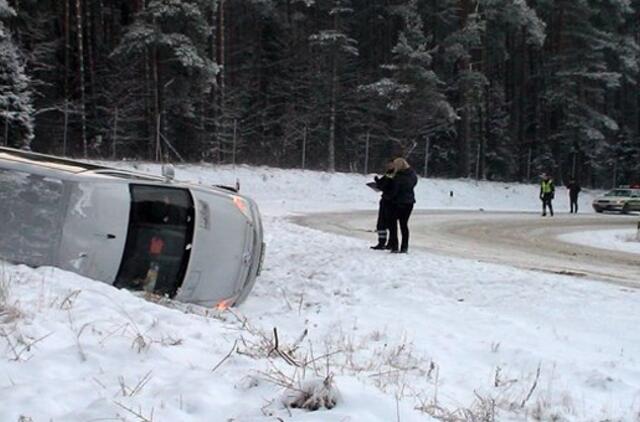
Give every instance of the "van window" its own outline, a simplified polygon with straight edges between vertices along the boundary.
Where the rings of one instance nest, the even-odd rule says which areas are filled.
[[[194,222],[193,200],[188,190],[184,189],[135,184],[130,186],[131,198],[131,207],[128,233],[122,263],[115,284],[120,287],[135,289],[142,289],[164,295],[174,296],[181,285],[185,275],[190,253],[193,236]]]
[[[3,221],[0,225],[0,257],[9,261],[22,263],[32,266],[55,265],[56,253],[60,240],[64,214],[66,207],[65,185],[62,180],[19,171],[0,169],[0,217]]]

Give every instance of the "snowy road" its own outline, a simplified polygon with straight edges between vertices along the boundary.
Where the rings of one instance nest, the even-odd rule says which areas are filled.
[[[605,215],[557,215],[552,218],[543,218],[533,213],[463,211],[415,211],[410,223],[411,233],[411,248],[423,248],[431,251],[475,260],[512,265],[521,268],[555,273],[606,281],[630,287],[640,287],[640,255],[621,251],[599,249],[588,246],[567,243],[557,239],[561,235],[574,232],[628,228],[636,228],[639,216]],[[374,240],[375,234],[369,231],[375,226],[376,213],[372,212],[314,214],[296,218],[297,223],[320,230]]]

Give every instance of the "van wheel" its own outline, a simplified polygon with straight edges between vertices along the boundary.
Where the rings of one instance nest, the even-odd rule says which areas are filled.
[[[594,208],[595,212],[598,213],[603,213],[603,210],[599,208]]]

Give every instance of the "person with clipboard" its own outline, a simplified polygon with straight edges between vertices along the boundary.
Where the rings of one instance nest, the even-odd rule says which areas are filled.
[[[378,243],[370,248],[376,250],[388,249],[387,241],[391,223],[394,218],[392,201],[394,193],[394,179],[393,181],[394,172],[393,161],[391,160],[386,164],[385,173],[382,177],[375,176],[373,181],[366,184],[375,191],[382,193],[379,205],[378,215],[376,227],[376,231],[378,236]]]

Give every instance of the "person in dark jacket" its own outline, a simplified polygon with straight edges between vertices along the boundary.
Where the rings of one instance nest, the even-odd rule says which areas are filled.
[[[570,213],[578,213],[578,196],[581,190],[580,186],[573,178],[569,183],[567,187],[569,192],[570,206]]]
[[[392,220],[392,203],[391,198],[394,188],[393,186],[394,182],[393,178],[394,174],[393,161],[391,160],[386,165],[385,174],[381,177],[376,176],[374,177],[376,187],[382,192],[382,195],[379,204],[379,209],[376,229],[378,236],[378,242],[375,246],[371,246],[371,249],[378,250],[386,249],[388,236],[387,234]]]
[[[394,171],[394,182],[392,195],[393,213],[393,218],[389,229],[390,235],[388,247],[392,253],[407,253],[408,249],[409,235],[408,222],[415,203],[415,199],[414,188],[417,183],[417,176],[415,172],[404,158],[397,158],[393,161]],[[402,242],[398,251],[398,222],[402,236]]]
[[[555,189],[554,182],[548,174],[544,173],[543,172],[542,177],[540,192],[540,198],[542,202],[542,216],[546,216],[546,210],[548,206],[551,217],[555,214],[553,212],[552,201],[554,198],[555,193]]]

